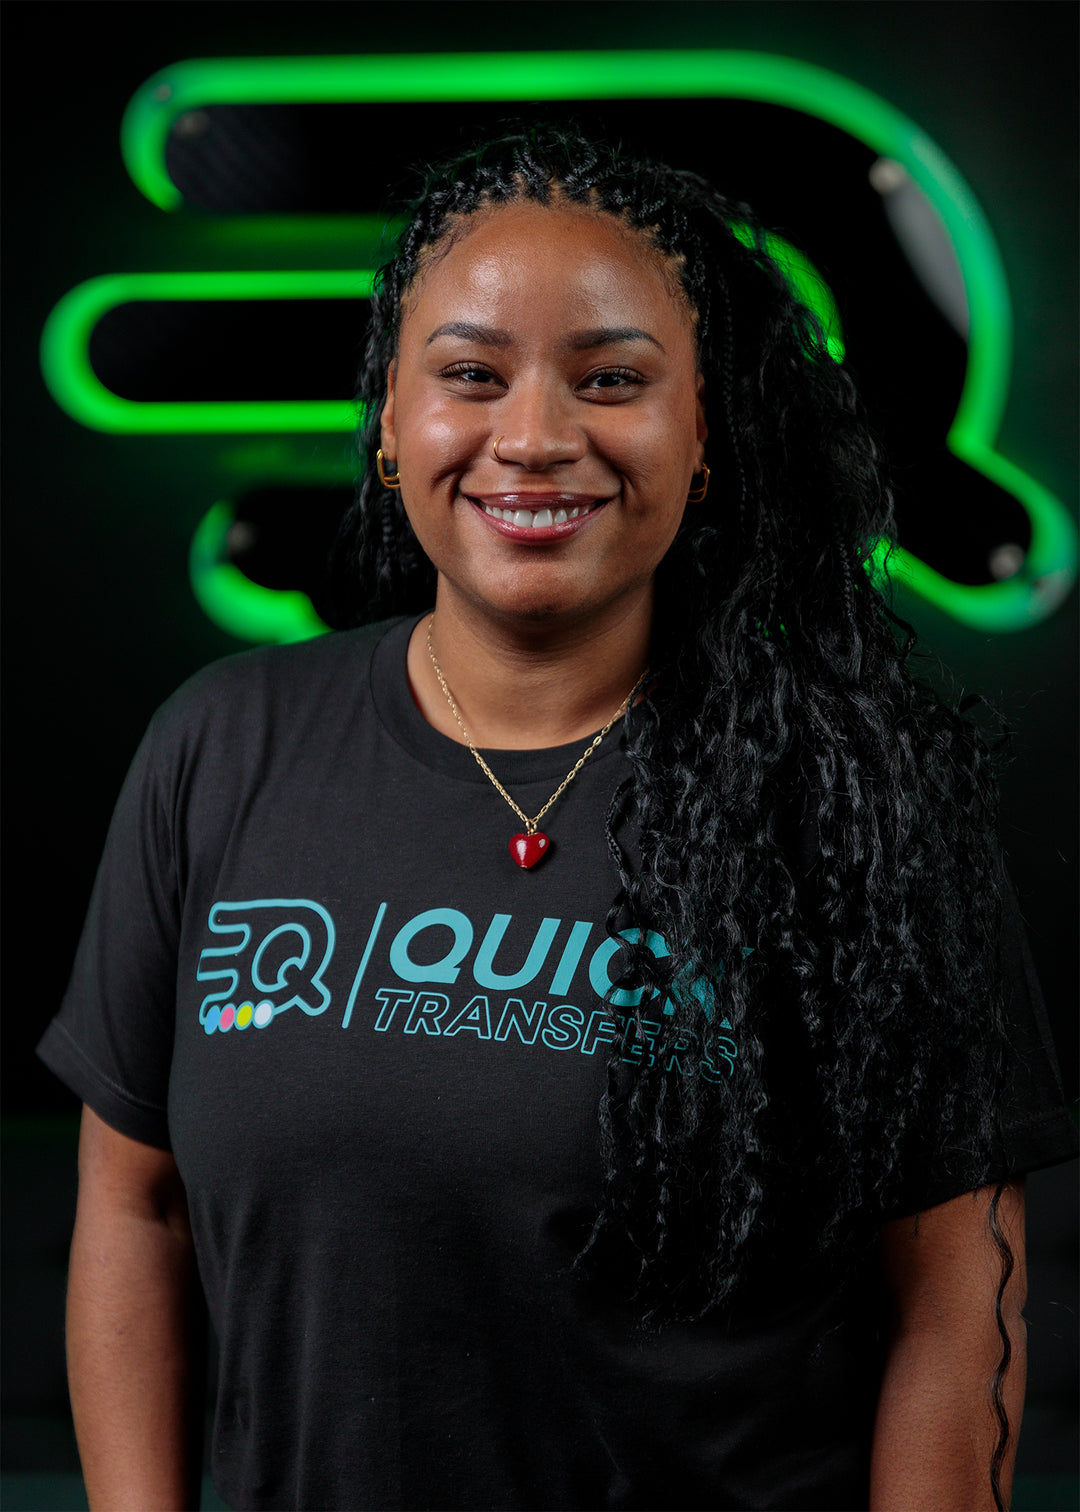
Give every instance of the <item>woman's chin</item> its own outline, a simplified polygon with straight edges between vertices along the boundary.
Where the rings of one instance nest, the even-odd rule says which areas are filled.
[[[508,593],[473,600],[472,607],[491,620],[533,626],[556,626],[561,623],[576,623],[584,616],[580,602],[537,593]]]
[[[608,619],[623,621],[631,609],[624,594],[613,596],[589,595],[582,592],[580,586],[559,585],[557,589],[549,585],[510,583],[500,588],[485,583],[481,592],[450,588],[450,595],[461,603],[464,612],[474,614],[491,622],[534,629],[579,628],[590,623],[601,625]],[[650,596],[645,593],[642,611],[648,615]],[[440,598],[447,591],[440,581]]]

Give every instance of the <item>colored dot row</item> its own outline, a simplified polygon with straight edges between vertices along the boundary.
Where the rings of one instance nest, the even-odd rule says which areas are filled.
[[[249,1001],[237,1005],[230,1003],[212,1006],[207,1012],[203,1027],[208,1036],[216,1031],[226,1032],[234,1027],[242,1031],[251,1025],[264,1029],[271,1021],[274,1015],[273,1005],[268,999],[255,1004]]]

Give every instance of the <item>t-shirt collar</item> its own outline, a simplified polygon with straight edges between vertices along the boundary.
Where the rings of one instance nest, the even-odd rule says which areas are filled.
[[[376,646],[370,664],[371,691],[377,713],[388,734],[414,757],[433,770],[461,780],[484,783],[489,780],[480,769],[468,747],[442,734],[429,725],[413,699],[407,675],[407,651],[413,629],[430,611],[410,616],[394,622]],[[550,780],[554,786],[566,775],[589,744],[589,736],[567,745],[532,750],[480,749],[497,777],[507,784]],[[589,759],[589,766],[612,757],[623,748],[623,731],[617,726]]]

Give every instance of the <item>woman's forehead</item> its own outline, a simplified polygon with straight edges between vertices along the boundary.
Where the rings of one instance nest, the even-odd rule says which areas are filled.
[[[588,287],[598,298],[618,292],[654,300],[659,296],[678,305],[684,320],[692,313],[679,276],[679,260],[659,248],[651,236],[605,210],[562,200],[551,204],[525,200],[485,207],[458,220],[421,260],[402,313],[407,316],[419,304],[468,294],[480,296],[518,290],[523,293]]]

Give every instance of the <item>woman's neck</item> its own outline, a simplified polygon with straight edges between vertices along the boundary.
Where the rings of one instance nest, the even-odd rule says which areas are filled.
[[[491,749],[536,749],[572,743],[593,734],[611,719],[647,667],[652,594],[634,603],[615,607],[601,620],[559,626],[510,624],[488,618],[440,591],[434,617],[424,616],[412,635],[407,659],[411,694],[424,717],[436,730],[464,744],[464,737],[440,683],[428,650],[429,626],[431,650],[474,745]]]

